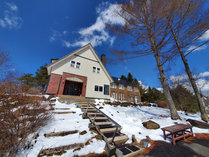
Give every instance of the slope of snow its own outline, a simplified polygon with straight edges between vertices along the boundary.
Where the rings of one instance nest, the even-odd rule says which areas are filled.
[[[54,108],[59,108],[59,110],[55,110],[53,111],[59,112],[63,112],[72,111],[76,112],[75,114],[69,113],[71,114],[52,114],[52,118],[48,123],[48,124],[39,130],[39,136],[36,143],[34,143],[34,146],[28,150],[23,151],[16,155],[20,157],[24,156],[33,157],[37,157],[41,149],[51,148],[60,146],[73,144],[76,143],[84,143],[88,140],[95,136],[96,134],[90,131],[88,127],[89,121],[88,119],[82,119],[82,112],[80,108],[77,108],[75,104],[63,104],[57,101],[56,100]],[[61,156],[68,156],[68,157],[76,155],[85,155],[89,153],[102,153],[104,150],[105,142],[103,141],[97,141],[96,139],[92,139],[91,145],[87,145],[82,148],[78,151],[73,152],[73,149],[68,151]],[[85,131],[86,129],[87,133],[83,135],[81,135],[78,133],[65,136],[45,137],[44,134],[47,133],[65,131],[69,131],[71,130],[79,130],[79,132]],[[70,108],[70,110],[60,110],[63,108]],[[94,148],[96,147],[97,149]]]
[[[172,125],[176,122],[179,123],[189,123],[185,120],[189,118],[197,120],[201,120],[200,115],[199,113],[195,114],[191,114],[185,115],[185,113],[181,111],[178,112],[182,120],[172,120],[170,117],[170,111],[167,109],[162,108],[158,107],[138,106],[137,107],[133,106],[126,107],[107,105],[109,104],[102,105],[101,101],[98,105],[98,106],[102,106],[105,108],[101,109],[101,110],[111,118],[115,121],[122,126],[122,128],[121,132],[129,136],[129,141],[127,141],[127,143],[131,142],[131,136],[134,135],[138,141],[138,142],[142,139],[146,138],[146,136],[148,136],[153,140],[164,140],[163,137],[163,133],[161,129],[147,129],[143,126],[142,122],[146,121],[151,120],[159,124],[161,128],[164,127]],[[209,129],[202,129],[195,127],[193,127],[193,132],[196,133],[209,133]],[[169,139],[165,141],[169,142]]]

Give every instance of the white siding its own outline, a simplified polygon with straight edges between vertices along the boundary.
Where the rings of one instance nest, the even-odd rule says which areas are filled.
[[[80,56],[73,56],[69,58],[67,58],[61,62],[53,66],[52,69],[51,73],[59,74],[62,75],[63,73],[64,72],[78,75],[87,77],[86,97],[99,98],[105,98],[109,99],[111,97],[108,95],[104,95],[104,92],[98,92],[94,91],[94,89],[95,85],[102,86],[104,91],[104,84],[109,85],[110,85],[110,81],[102,68],[91,50],[92,49],[87,49],[84,51],[76,54]],[[70,64],[70,63],[72,60],[76,62],[80,62],[80,67],[79,69],[71,67]],[[100,73],[93,73],[93,66],[97,68],[100,68]]]

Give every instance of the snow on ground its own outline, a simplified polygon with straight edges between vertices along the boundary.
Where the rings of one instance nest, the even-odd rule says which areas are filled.
[[[58,109],[53,111],[58,112],[62,112],[73,111],[77,113],[73,114],[74,113],[66,114],[52,114],[52,118],[48,123],[46,126],[42,127],[39,131],[39,136],[36,143],[34,143],[34,146],[28,150],[24,151],[23,151],[16,156],[22,157],[23,156],[33,157],[37,157],[41,149],[51,148],[60,146],[73,144],[76,143],[84,143],[96,135],[96,134],[90,131],[88,127],[89,121],[88,119],[82,119],[82,112],[80,108],[77,108],[75,104],[64,104],[57,101],[55,103],[54,109]],[[77,155],[85,155],[89,153],[102,153],[104,150],[105,142],[103,141],[99,141],[95,139],[93,139],[90,145],[87,145],[82,148],[78,151],[73,152],[73,149],[68,151],[61,156],[65,156],[70,157],[72,156]],[[47,133],[65,131],[69,131],[71,130],[79,130],[79,132],[85,131],[86,129],[87,133],[83,135],[81,135],[78,133],[65,136],[45,137],[44,134]],[[67,111],[66,108],[70,108]]]
[[[152,107],[144,106],[130,106],[128,107],[114,106],[106,104],[102,105],[102,101],[97,100],[97,102],[98,106],[96,107],[103,106],[104,108],[100,110],[108,115],[111,118],[115,121],[122,126],[122,128],[121,132],[127,135],[128,135],[129,139],[126,143],[131,143],[131,136],[134,134],[138,142],[142,139],[145,139],[147,135],[148,136],[153,140],[164,140],[163,137],[163,133],[161,129],[160,128],[155,130],[151,129],[147,129],[143,126],[142,122],[146,121],[151,120],[159,124],[161,128],[164,127],[172,125],[176,122],[179,123],[189,123],[185,120],[189,118],[197,120],[201,120],[200,115],[199,113],[195,114],[191,114],[185,115],[185,113],[181,111],[178,111],[179,114],[182,119],[183,120],[171,120],[170,115],[170,111],[167,109],[151,106]],[[195,127],[193,127],[193,132],[196,133],[209,133],[209,129],[202,129]],[[170,140],[165,140],[168,142],[170,142]]]

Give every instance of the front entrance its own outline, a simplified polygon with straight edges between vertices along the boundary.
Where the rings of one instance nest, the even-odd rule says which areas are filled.
[[[77,96],[81,96],[82,92],[83,83],[71,81],[66,80],[65,83],[63,95],[68,95]]]

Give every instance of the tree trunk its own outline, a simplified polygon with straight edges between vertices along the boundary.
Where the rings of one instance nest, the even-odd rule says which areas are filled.
[[[170,29],[171,27],[172,34],[176,43],[178,50],[180,54],[185,67],[185,69],[189,78],[191,84],[193,89],[196,96],[196,97],[200,111],[201,115],[201,119],[206,122],[208,122],[208,117],[205,110],[203,103],[201,99],[200,93],[199,92],[195,81],[190,70],[189,66],[185,57],[179,43],[176,35],[172,26],[171,25],[170,23]]]
[[[165,96],[170,109],[171,117],[171,119],[175,120],[180,119],[180,118],[175,107],[175,105],[171,96],[169,88],[167,84],[166,77],[165,79],[165,75],[160,59],[159,55],[156,51],[155,56],[155,57],[157,64],[157,65],[160,75],[160,79],[163,89],[164,94]]]

